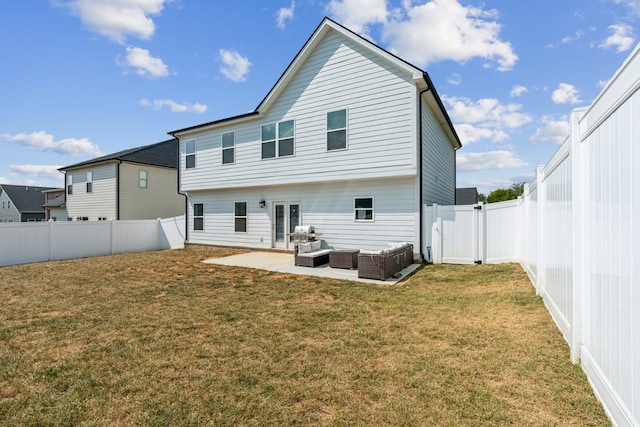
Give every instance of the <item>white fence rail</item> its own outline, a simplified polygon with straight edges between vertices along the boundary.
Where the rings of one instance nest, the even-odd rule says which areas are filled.
[[[434,262],[468,263],[517,261],[521,263],[570,346],[572,361],[580,363],[614,424],[621,426],[640,426],[640,224],[640,83],[640,44],[590,107],[571,113],[571,133],[546,166],[538,168],[536,180],[525,186],[524,196],[519,201],[487,205],[481,207],[437,206],[425,208],[433,217],[432,224],[425,224],[427,242],[431,242]]]
[[[0,224],[0,266],[105,255],[120,253],[138,252],[183,247],[185,231],[184,216],[159,220],[136,220],[124,221],[13,223]]]

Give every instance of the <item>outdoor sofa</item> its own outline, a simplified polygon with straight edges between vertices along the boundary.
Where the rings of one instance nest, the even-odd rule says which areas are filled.
[[[380,250],[373,251],[365,250],[361,250],[358,255],[358,277],[371,279],[386,280],[399,272],[413,263],[413,245],[405,242],[400,243],[390,243],[388,247]]]
[[[295,265],[298,266],[314,267],[329,263],[329,255],[332,249],[322,247],[322,241],[318,240],[304,243],[300,243],[295,251]]]

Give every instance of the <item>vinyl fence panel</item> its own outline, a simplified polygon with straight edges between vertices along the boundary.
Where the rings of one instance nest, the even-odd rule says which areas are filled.
[[[65,222],[11,223],[0,224],[0,266],[97,256],[119,253],[137,252],[184,247],[184,216],[162,220],[108,221],[83,221]]]

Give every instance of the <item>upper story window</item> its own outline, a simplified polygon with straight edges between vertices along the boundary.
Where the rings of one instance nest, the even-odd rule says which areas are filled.
[[[66,178],[67,180],[67,194],[69,195],[73,194],[73,175],[69,174],[68,174]]]
[[[222,164],[231,164],[235,162],[235,133],[233,132],[222,133]]]
[[[192,139],[185,141],[185,169],[196,168],[196,139]]]
[[[362,198],[354,198],[354,205],[355,221],[374,221],[374,204],[373,197],[364,197]]]
[[[343,109],[327,113],[327,150],[338,150],[347,148],[347,109]]]
[[[203,204],[201,203],[194,203],[193,208],[193,229],[201,231],[204,230],[204,219]]]
[[[140,170],[139,173],[139,188],[147,188],[147,181],[148,175],[146,170]]]
[[[92,185],[93,183],[92,172],[87,172],[86,177],[86,192],[88,193],[92,193]]]
[[[289,156],[293,156],[295,149],[295,123],[293,119],[281,122],[263,125],[261,129],[262,153],[262,159]]]
[[[234,202],[234,232],[247,232],[247,202]]]

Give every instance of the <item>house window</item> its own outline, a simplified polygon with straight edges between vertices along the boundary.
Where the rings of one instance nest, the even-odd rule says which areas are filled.
[[[327,113],[327,151],[334,150],[346,149],[347,145],[347,110],[345,109]]]
[[[262,159],[290,156],[294,156],[295,124],[294,120],[289,120],[271,124],[263,125],[261,129],[262,153]]]
[[[73,175],[67,175],[67,194],[69,195],[73,194]]]
[[[355,198],[354,203],[355,221],[374,221],[374,206],[372,197],[367,197],[365,198]]]
[[[194,203],[193,208],[193,229],[201,231],[204,230],[204,219],[203,204],[201,203]]]
[[[139,173],[139,188],[147,188],[147,171],[145,170],[140,170]]]
[[[234,207],[234,232],[247,232],[247,202],[235,202]]]
[[[196,166],[196,139],[192,139],[185,142],[185,165],[186,169],[195,168]]]
[[[233,132],[222,133],[222,164],[231,164],[235,162],[235,133]]]
[[[92,172],[87,172],[86,177],[86,192],[88,193],[92,193]]]

